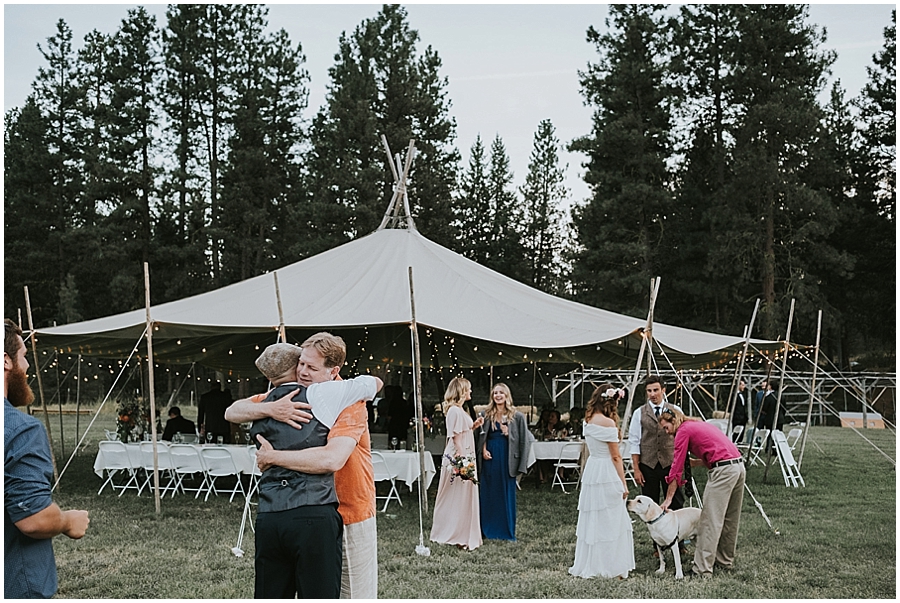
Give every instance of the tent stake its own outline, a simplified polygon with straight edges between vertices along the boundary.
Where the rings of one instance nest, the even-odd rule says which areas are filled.
[[[26,284],[24,291],[26,302],[26,310],[30,333],[31,345],[34,360],[35,372],[37,380],[40,400],[44,416],[47,433],[51,451],[51,457],[54,475],[54,480],[58,481],[58,474],[49,415],[46,405],[44,392],[42,384],[41,370],[36,348],[36,336],[34,329],[28,286]]]
[[[154,485],[155,510],[158,515],[161,511],[159,487],[158,449],[157,442],[156,417],[155,406],[155,394],[152,338],[153,324],[150,312],[150,284],[148,263],[144,261],[145,306],[146,310],[146,328],[149,396],[150,404],[150,418],[154,471],[153,469]]]
[[[430,549],[424,545],[423,512],[427,512],[428,503],[424,484],[426,472],[425,467],[425,456],[423,418],[420,352],[416,318],[413,273],[413,268],[409,265],[408,274],[410,293],[411,315],[411,331],[413,347],[413,357],[416,400],[415,408],[416,414],[416,427],[417,449],[419,459],[420,477],[418,481],[419,503],[419,522],[420,526],[419,543],[416,547],[416,553],[422,556],[430,556]]]
[[[774,442],[773,432],[778,429],[778,419],[784,387],[787,360],[790,349],[790,340],[795,303],[795,299],[792,299],[790,309],[788,323],[785,340],[784,356],[782,361],[781,374],[778,391],[776,399],[776,405],[769,436]],[[766,464],[763,481],[766,483],[767,476],[774,446],[768,448]]]
[[[802,462],[809,431],[811,426],[811,418],[816,388],[816,380],[818,365],[818,361],[820,346],[820,342],[822,323],[822,310],[818,310],[817,329],[817,334],[813,366],[811,389],[805,428],[803,431],[803,437],[800,454],[797,463],[799,470],[802,466]]]

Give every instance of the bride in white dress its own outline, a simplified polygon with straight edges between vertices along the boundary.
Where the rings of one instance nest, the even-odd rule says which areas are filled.
[[[577,540],[574,564],[568,571],[573,575],[585,578],[597,576],[627,578],[629,572],[635,568],[633,545],[632,526],[626,507],[628,492],[619,445],[617,405],[624,392],[605,384],[595,390],[586,409],[584,435],[590,454],[584,469],[578,506],[579,513],[576,531]]]

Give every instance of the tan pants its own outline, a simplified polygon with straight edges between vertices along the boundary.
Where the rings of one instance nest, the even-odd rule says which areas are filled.
[[[699,521],[697,540],[692,571],[699,574],[712,574],[714,562],[725,567],[731,567],[734,561],[745,479],[745,468],[743,463],[715,467],[709,472],[709,479],[703,493],[703,507]]]
[[[377,599],[377,578],[378,574],[377,553],[377,541],[376,518],[373,517],[364,521],[344,526],[343,539],[343,560],[341,579],[340,599]]]

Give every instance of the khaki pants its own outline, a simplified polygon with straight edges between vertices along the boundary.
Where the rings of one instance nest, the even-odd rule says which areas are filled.
[[[360,522],[344,526],[343,541],[343,560],[340,599],[377,599],[377,541],[376,518],[372,518]]]
[[[703,493],[703,507],[699,521],[697,540],[692,571],[699,574],[712,574],[714,562],[725,567],[731,567],[734,561],[745,479],[745,468],[743,462],[714,468],[709,472],[709,479]]]

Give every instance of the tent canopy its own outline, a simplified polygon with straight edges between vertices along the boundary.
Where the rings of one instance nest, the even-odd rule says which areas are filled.
[[[348,364],[356,371],[379,365],[409,366],[411,362],[411,316],[408,266],[413,268],[417,322],[421,333],[423,366],[470,367],[537,362],[573,362],[600,368],[633,367],[640,346],[644,321],[549,295],[501,275],[426,239],[414,229],[384,229],[276,271],[288,341],[300,342],[316,331],[327,330],[344,337],[348,347]],[[255,376],[254,360],[265,346],[276,341],[280,323],[274,275],[265,274],[206,293],[152,307],[154,355],[158,362],[181,364],[196,362],[211,367]],[[146,311],[142,310],[36,331],[39,345],[67,353],[123,358],[129,354],[145,329]],[[742,348],[744,339],[656,323],[652,333],[677,368],[706,368],[728,361]],[[756,347],[780,347],[779,343],[754,340]]]

